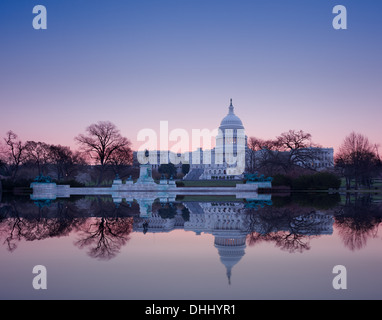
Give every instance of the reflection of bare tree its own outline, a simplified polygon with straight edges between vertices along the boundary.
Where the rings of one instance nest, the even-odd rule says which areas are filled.
[[[378,224],[373,223],[372,221],[357,221],[351,217],[342,217],[337,219],[336,220],[336,226],[339,230],[339,233],[343,241],[344,245],[352,251],[361,249],[366,246],[368,238],[376,236],[376,232],[378,228]]]
[[[264,242],[273,242],[278,247],[283,250],[287,251],[291,253],[299,252],[301,253],[306,250],[310,249],[309,241],[311,237],[305,235],[284,231],[277,231],[279,232],[274,232],[266,234],[261,234],[254,232],[250,233],[247,238],[248,243],[250,246]]]
[[[133,218],[113,218],[101,217],[99,218],[90,218],[86,219],[84,224],[81,227],[80,239],[75,244],[81,248],[86,247],[90,247],[89,256],[103,260],[108,260],[114,257],[118,254],[121,247],[129,240],[128,236],[132,230]]]
[[[301,253],[306,250],[310,250],[310,246],[309,241],[311,238],[311,236],[304,235],[292,232],[287,232],[283,231],[285,232],[278,232],[274,235],[272,240],[275,242],[276,246],[281,248],[283,250],[287,251],[291,253],[297,252]]]
[[[372,203],[372,200],[369,195],[365,197],[356,197],[352,203],[349,198],[345,206],[342,207],[335,220],[335,226],[339,233],[345,246],[346,247],[353,251],[358,250],[366,246],[368,239],[377,237],[378,227],[382,220],[382,212],[376,205]]]
[[[314,212],[295,207],[291,208],[275,208],[269,207],[258,211],[252,210],[247,211],[247,218],[250,220],[247,241],[250,246],[264,242],[273,242],[278,247],[291,253],[298,252],[302,253],[303,252],[310,249],[309,240],[317,234],[317,227],[321,225],[321,221],[313,218]]]
[[[2,208],[2,214],[0,220],[0,238],[4,239],[3,243],[7,245],[7,249],[12,253],[17,247],[17,243],[23,240],[28,241],[42,240],[47,238],[68,235],[78,222],[73,216],[73,209],[71,203],[63,204],[59,202],[49,207],[39,207],[30,202],[11,201],[6,206]]]
[[[3,244],[6,244],[8,251],[13,252],[17,247],[17,242],[18,242],[25,238],[25,232],[28,227],[28,221],[25,217],[20,214],[20,207],[23,208],[24,204],[23,203],[19,204],[15,201],[12,201],[6,204],[8,205],[2,207],[2,211],[0,225],[0,238],[4,238]]]
[[[75,243],[80,247],[91,247],[88,255],[101,259],[109,259],[115,256],[128,239],[128,236],[132,229],[132,222],[131,213],[137,211],[136,207],[125,204],[116,207],[111,198],[106,200],[99,197],[95,199],[80,199],[76,201],[66,200],[68,201],[40,202],[34,203],[29,200],[23,201],[19,199],[10,201],[0,206],[0,241],[7,246],[8,251],[13,252],[17,247],[17,243],[21,241],[35,241],[55,237],[67,236],[72,232],[79,232],[81,238]],[[96,217],[89,218],[89,213]]]
[[[7,245],[7,247],[8,251],[13,252],[17,247],[16,242],[21,240],[22,236],[23,223],[22,219],[19,218],[21,217],[16,217],[13,219],[8,219],[4,220],[1,224],[0,235],[4,235],[5,239],[3,243]]]
[[[75,241],[75,245],[81,248],[90,247],[88,252],[89,256],[102,260],[108,260],[114,257],[118,254],[120,249],[129,239],[129,235],[132,230],[133,222],[133,217],[122,217],[118,216],[118,209],[111,201],[106,201],[100,197],[97,197],[97,199],[93,204],[92,209],[94,213],[95,217],[85,219],[79,229],[79,240]]]

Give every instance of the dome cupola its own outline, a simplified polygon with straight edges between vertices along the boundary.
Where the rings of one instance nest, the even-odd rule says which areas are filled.
[[[232,103],[232,98],[230,101],[229,111],[227,115],[225,116],[221,122],[219,129],[223,130],[228,129],[244,129],[244,127],[240,118],[235,115],[234,111],[234,107]]]

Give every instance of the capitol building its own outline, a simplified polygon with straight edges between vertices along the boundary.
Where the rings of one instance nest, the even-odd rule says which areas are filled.
[[[228,112],[221,121],[218,129],[218,133],[215,138],[215,147],[210,150],[204,150],[200,148],[186,154],[175,154],[170,151],[150,151],[149,162],[153,170],[158,170],[161,164],[161,160],[164,154],[166,159],[182,159],[175,165],[180,173],[183,164],[190,164],[190,171],[182,178],[185,180],[200,180],[223,179],[243,179],[249,165],[250,158],[249,155],[249,149],[247,143],[247,138],[242,120],[236,115],[235,108],[231,99],[228,108]],[[334,167],[333,152],[333,148],[315,148],[316,159],[312,163],[306,164],[299,163],[299,165],[311,168],[315,170],[320,170]],[[261,153],[263,150],[255,151]],[[137,158],[136,152],[134,157]]]
[[[241,179],[245,170],[245,165],[247,149],[247,138],[243,124],[240,118],[235,114],[232,99],[228,108],[228,113],[222,120],[218,130],[218,134],[215,139],[215,148],[206,152],[202,152],[202,150],[197,150],[198,154],[195,158],[194,154],[190,158],[190,172],[183,178],[191,180],[204,179],[208,180],[214,177],[221,178]],[[206,159],[205,155],[207,155],[211,158]]]

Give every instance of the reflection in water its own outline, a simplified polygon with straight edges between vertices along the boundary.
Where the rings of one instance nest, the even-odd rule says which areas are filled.
[[[314,210],[298,208],[281,208],[269,210],[269,208],[257,213],[248,213],[251,220],[251,232],[248,238],[249,245],[254,245],[263,242],[272,242],[281,249],[291,253],[296,252],[302,252],[310,249],[309,240],[315,236],[332,234],[333,230],[333,225],[334,219],[332,214]]]
[[[327,201],[317,201],[318,207],[313,200],[308,203],[287,198],[272,197],[272,201],[256,202],[252,201],[196,201],[152,202],[149,215],[142,214],[137,202],[130,203],[123,201],[116,205],[111,198],[101,196],[73,198],[50,202],[33,202],[27,199],[4,199],[0,206],[0,241],[11,252],[17,249],[17,244],[22,241],[34,241],[49,238],[66,236],[72,233],[76,235],[75,246],[85,249],[90,257],[102,260],[108,260],[118,255],[121,249],[129,240],[133,232],[151,233],[166,232],[176,229],[195,232],[196,235],[207,233],[214,236],[214,244],[222,263],[226,266],[228,281],[230,281],[232,269],[245,254],[246,245],[253,246],[266,242],[272,243],[277,247],[290,253],[303,252],[310,249],[310,240],[315,237],[333,234],[333,224],[338,230],[346,247],[351,250],[360,249],[365,246],[368,238],[376,236],[382,215],[381,205],[373,203],[372,199],[359,198],[355,201],[348,201],[343,205],[339,203],[337,194],[337,201],[333,201],[333,196]]]
[[[80,248],[88,247],[90,248],[88,253],[91,257],[103,260],[106,259],[110,259],[114,257],[118,254],[120,249],[129,239],[129,235],[132,230],[132,218],[104,217],[99,217],[95,218],[91,218],[85,219],[79,230],[79,239],[74,244]]]
[[[113,258],[118,254],[120,249],[129,239],[129,235],[132,230],[133,218],[127,216],[122,207],[116,206],[106,198],[96,197],[94,200],[87,203],[81,204],[85,207],[90,205],[91,218],[85,216],[81,222],[81,224],[78,228],[78,239],[74,244],[80,248],[88,248],[88,253],[90,257],[96,258],[102,260],[107,260]]]
[[[50,206],[34,205],[28,201],[14,200],[1,205],[0,210],[0,236],[9,251],[14,251],[17,247],[17,242],[23,241],[29,241],[42,240],[46,238],[65,236],[77,229],[81,219],[74,215],[75,207],[72,202],[67,203],[57,202]]]
[[[129,235],[132,230],[133,219],[131,215],[137,208],[126,206],[127,210],[123,207],[117,208],[111,200],[106,198],[97,197],[95,198],[83,198],[75,200],[56,201],[49,204],[48,206],[46,202],[33,202],[18,199],[14,199],[1,205],[0,210],[0,239],[4,239],[2,242],[6,245],[8,250],[12,252],[17,248],[17,243],[21,241],[27,241],[42,240],[46,238],[66,236],[73,232],[79,235],[75,245],[81,248],[88,247],[88,254],[92,257],[100,259],[109,259],[114,257],[128,240]]]
[[[346,247],[353,251],[365,247],[368,239],[377,237],[378,227],[382,220],[382,202],[377,203],[373,202],[372,195],[368,194],[361,196],[355,194],[352,198],[349,193],[346,198],[345,205],[341,206],[337,212],[335,225],[339,232]]]

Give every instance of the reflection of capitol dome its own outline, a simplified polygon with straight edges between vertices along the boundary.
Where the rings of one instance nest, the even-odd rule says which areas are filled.
[[[246,241],[246,237],[245,235],[241,237],[225,237],[217,236],[215,239],[215,246],[218,250],[219,256],[220,256],[220,260],[225,266],[227,271],[228,283],[230,284],[231,277],[231,273],[233,266],[237,264],[245,254]]]
[[[228,129],[244,129],[242,122],[239,117],[237,117],[234,113],[234,108],[232,104],[232,98],[231,101],[229,108],[229,113],[225,116],[221,122],[219,129],[223,130]]]

